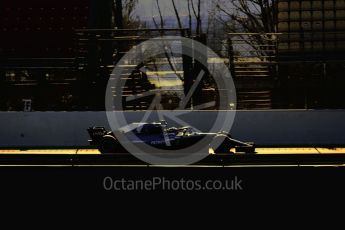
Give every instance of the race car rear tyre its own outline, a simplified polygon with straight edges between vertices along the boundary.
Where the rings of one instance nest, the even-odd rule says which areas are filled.
[[[99,147],[99,151],[103,154],[120,153],[125,153],[126,151],[115,137],[111,135],[106,135],[102,137]]]

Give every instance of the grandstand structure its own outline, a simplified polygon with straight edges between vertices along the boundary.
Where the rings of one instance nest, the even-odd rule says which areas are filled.
[[[307,1],[284,1],[280,0],[278,4],[278,32],[283,33],[284,34],[280,37],[279,48],[278,46],[281,58],[288,59],[291,55],[295,60],[296,58],[294,54],[297,53],[302,60],[307,58],[312,60],[327,59],[344,59],[345,43],[345,1],[341,0]]]
[[[122,29],[119,22],[122,18],[114,12],[114,1],[84,0],[32,0],[23,2],[18,0],[1,0],[0,8],[0,111],[63,111],[104,110],[104,97],[106,85],[114,67],[123,54],[141,42],[162,35],[181,35],[191,38],[189,29]],[[274,6],[276,31],[272,33],[235,33],[227,34],[228,56],[223,59],[228,61],[236,85],[238,97],[238,109],[288,109],[345,108],[345,101],[342,96],[345,89],[345,79],[341,76],[345,69],[345,0],[298,1],[276,0]],[[155,87],[145,74],[139,72],[128,73],[133,79],[124,91],[126,94],[138,93]],[[183,58],[179,60],[180,72],[184,73],[183,91],[176,94],[185,93],[192,83],[199,65],[192,60]],[[144,110],[148,108],[149,100],[128,105],[128,110]],[[214,96],[209,88],[198,93],[195,99]],[[178,108],[178,96],[169,102],[167,108]],[[208,38],[193,38],[202,41]]]
[[[333,0],[311,1],[305,0],[293,1],[279,0],[277,4],[277,31],[281,34],[278,41],[277,58],[279,65],[280,93],[280,100],[284,101],[283,106],[289,108],[345,108],[343,96],[345,82],[342,74],[345,70],[345,0]]]
[[[1,110],[10,111],[21,111],[24,104],[31,104],[31,109],[40,111],[51,110],[76,110],[86,105],[79,99],[87,94],[86,90],[88,83],[77,68],[76,56],[78,52],[75,37],[75,30],[91,28],[102,29],[112,27],[110,1],[82,0],[54,0],[50,1],[38,0],[23,1],[13,0],[3,0],[0,4],[0,35],[1,39],[0,52],[1,95],[0,104]]]
[[[23,2],[18,0],[2,0],[0,4],[0,35],[1,39],[0,52],[0,110],[5,111],[62,111],[105,110],[105,91],[108,80],[115,65],[124,53],[142,41],[165,34],[170,35],[183,35],[188,36],[189,32],[184,29],[133,29],[127,30],[120,27],[122,16],[117,15],[118,10],[114,11],[114,1],[108,0],[104,1],[94,0],[53,0],[49,1],[41,0],[32,0]],[[152,89],[152,85],[142,73],[126,73],[133,78],[129,82],[134,83],[123,91],[128,94],[131,88],[135,90],[131,93],[137,93],[144,89]],[[128,109],[141,110],[147,108],[146,102],[135,105],[130,105]]]

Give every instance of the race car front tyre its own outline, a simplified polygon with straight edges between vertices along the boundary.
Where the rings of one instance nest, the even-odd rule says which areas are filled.
[[[214,153],[217,154],[231,153],[230,150],[232,147],[233,149],[233,145],[230,139],[229,134],[222,133],[218,134],[217,134],[213,140],[213,141],[218,142],[219,142],[218,146],[212,146]]]

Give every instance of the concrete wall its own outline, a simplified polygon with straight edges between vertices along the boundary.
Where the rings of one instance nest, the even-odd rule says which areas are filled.
[[[237,112],[234,124],[232,130],[232,135],[236,138],[247,141],[253,141],[259,145],[275,145],[279,146],[294,145],[345,145],[345,110],[321,110],[319,111],[241,111]],[[0,133],[0,147],[36,147],[59,146],[71,147],[80,146],[87,146],[88,135],[86,129],[91,126],[105,126],[109,128],[105,112],[34,112],[30,113],[18,112],[1,112],[0,117],[1,126]],[[204,112],[200,111],[187,114],[184,119],[192,124],[205,130],[210,124],[210,118],[215,116],[215,112]],[[130,112],[128,115],[132,121],[137,121],[142,114],[139,112]],[[226,112],[222,112],[222,115],[226,115]]]

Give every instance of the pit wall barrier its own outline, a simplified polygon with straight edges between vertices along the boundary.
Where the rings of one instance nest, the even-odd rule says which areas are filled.
[[[245,141],[254,141],[257,145],[270,146],[345,146],[345,110],[273,110],[271,111],[237,111],[236,116],[231,131],[234,138]],[[73,147],[88,146],[88,141],[89,137],[86,128],[93,126],[104,126],[109,129],[107,117],[105,112],[0,112],[0,119],[1,124],[0,135],[0,148],[19,147],[27,148],[32,147]],[[208,129],[217,115],[216,111],[191,111],[183,116],[184,121],[204,131]],[[143,115],[143,112],[125,112],[129,122],[138,122]],[[217,116],[230,116],[232,112],[221,111]]]

